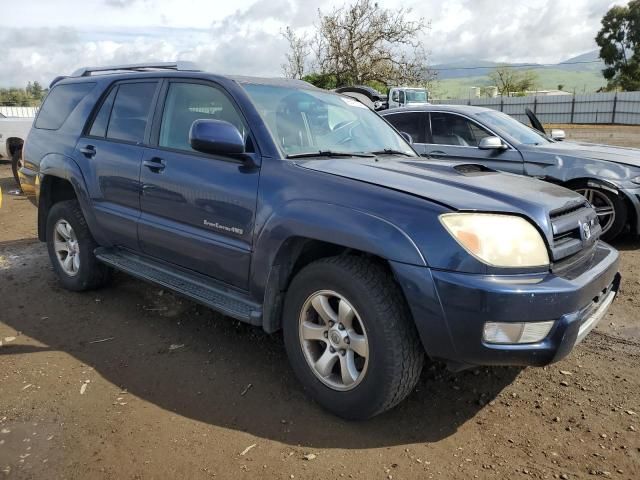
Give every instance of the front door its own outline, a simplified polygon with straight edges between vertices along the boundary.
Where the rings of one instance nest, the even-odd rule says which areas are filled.
[[[83,171],[98,224],[114,245],[138,250],[137,223],[140,213],[140,171],[145,139],[149,132],[150,117],[159,81],[122,81],[114,85],[104,99],[86,134],[78,140],[75,154]]]
[[[425,153],[436,159],[446,159],[464,161],[470,161],[484,165],[492,169],[520,174],[524,174],[524,169],[522,156],[516,149],[509,147],[504,150],[483,150],[477,147],[483,138],[495,135],[476,122],[464,116],[452,113],[440,112],[430,112],[430,126],[431,134],[430,143],[425,145],[422,153]]]
[[[189,133],[192,123],[198,119],[214,119],[227,121],[235,125],[246,138],[248,152],[253,148],[246,122],[228,94],[220,87],[212,83],[181,80],[170,80],[163,89],[162,113],[156,116],[154,147],[144,150],[141,175],[142,191],[139,236],[143,252],[163,260],[212,277],[239,288],[247,289],[259,174],[259,167],[248,167],[236,158],[199,153],[190,148]]]

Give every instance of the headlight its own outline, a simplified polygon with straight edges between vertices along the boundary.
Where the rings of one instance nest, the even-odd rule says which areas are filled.
[[[639,184],[640,186],[640,176],[636,177],[632,179],[631,180],[632,183]]]
[[[488,265],[499,267],[532,267],[549,265],[549,259],[545,243],[538,231],[530,222],[518,216],[505,214],[463,213],[444,214],[439,217],[441,222],[447,230],[466,251]]]

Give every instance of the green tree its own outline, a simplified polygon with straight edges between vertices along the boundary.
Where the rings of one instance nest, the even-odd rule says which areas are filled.
[[[26,88],[0,88],[0,105],[5,106],[39,106],[47,92],[37,81],[33,82],[29,82]]]
[[[632,0],[625,6],[614,6],[606,13],[602,20],[602,27],[596,38],[596,42],[600,48],[600,57],[608,68],[603,69],[603,74],[608,83],[608,89],[620,89],[629,91],[640,90],[640,51],[637,47],[640,43],[640,0]]]
[[[337,81],[335,75],[329,74],[314,73],[310,73],[302,78],[304,80],[319,88],[330,90],[334,89],[338,87]]]

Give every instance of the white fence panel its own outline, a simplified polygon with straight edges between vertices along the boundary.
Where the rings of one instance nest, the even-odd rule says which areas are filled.
[[[30,107],[8,106],[0,106],[0,116],[7,117],[11,117],[30,118],[35,116],[38,110],[38,107]]]

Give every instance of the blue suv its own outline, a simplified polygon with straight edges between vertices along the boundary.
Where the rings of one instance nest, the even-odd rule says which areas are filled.
[[[617,251],[599,240],[601,231],[594,208],[581,196],[564,188],[525,177],[498,172],[468,161],[432,162],[419,156],[405,138],[378,115],[355,100],[294,80],[221,76],[200,71],[188,64],[173,63],[86,68],[54,81],[24,146],[24,163],[19,173],[23,189],[38,206],[38,236],[47,246],[54,270],[65,289],[81,291],[106,285],[114,268],[174,291],[239,320],[273,332],[282,330],[292,369],[313,398],[325,408],[345,418],[366,419],[395,406],[411,392],[419,377],[426,356],[447,362],[453,370],[475,365],[545,365],[563,358],[596,325],[614,299],[619,283]]]

